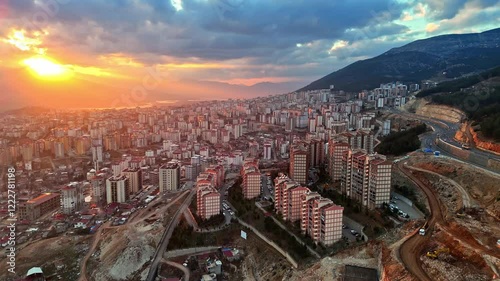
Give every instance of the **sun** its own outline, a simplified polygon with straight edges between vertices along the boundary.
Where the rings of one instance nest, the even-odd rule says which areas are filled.
[[[69,70],[64,66],[49,58],[45,57],[33,57],[23,61],[24,64],[29,67],[29,68],[33,73],[42,78],[65,78],[69,74]]]

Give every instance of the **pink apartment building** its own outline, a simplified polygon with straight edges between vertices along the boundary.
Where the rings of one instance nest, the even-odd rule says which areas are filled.
[[[202,180],[197,183],[197,214],[203,219],[208,219],[213,216],[220,214],[220,195],[215,188],[211,185],[210,181],[206,180]]]
[[[342,235],[342,225],[343,207],[336,205],[329,199],[324,198],[315,192],[309,192],[301,196],[302,202],[302,206],[301,210],[302,214],[301,223],[301,228],[302,232],[308,235],[317,243],[321,243],[325,245],[331,245],[341,239]]]

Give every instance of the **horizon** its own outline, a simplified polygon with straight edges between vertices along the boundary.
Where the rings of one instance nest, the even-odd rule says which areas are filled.
[[[311,6],[304,1],[280,4],[246,0],[182,1],[147,1],[142,3],[93,1],[84,5],[70,0],[46,1],[27,1],[6,1],[0,5],[0,87],[5,94],[0,97],[1,111],[29,106],[46,105],[57,108],[127,107],[147,104],[159,100],[174,100],[246,98],[291,92],[359,60],[365,60],[414,41],[447,34],[477,33],[499,28],[488,20],[498,18],[500,8],[487,1],[468,1],[443,5],[430,1],[396,1],[386,0],[375,3],[362,1],[338,4],[321,1]],[[367,17],[352,17],[352,10]],[[258,14],[262,22],[253,21]]]

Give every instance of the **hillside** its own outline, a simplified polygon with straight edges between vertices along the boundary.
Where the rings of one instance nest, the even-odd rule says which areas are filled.
[[[430,99],[435,104],[451,106],[462,110],[466,113],[469,119],[480,125],[477,129],[479,129],[483,136],[496,141],[500,141],[500,66],[479,74],[441,83],[437,87],[420,92],[416,97]]]
[[[421,40],[418,40],[401,47],[392,49],[379,56],[370,59],[358,61],[346,67],[313,82],[300,90],[309,90],[329,88],[331,84],[337,89],[348,91],[358,91],[377,87],[382,83],[398,80],[407,83],[418,83],[446,72],[445,77],[450,79],[487,70],[500,64],[500,28],[481,33],[454,35],[443,35]]]

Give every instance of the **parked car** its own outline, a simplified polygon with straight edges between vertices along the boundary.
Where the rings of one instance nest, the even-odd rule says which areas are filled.
[[[342,226],[343,229],[347,229],[347,227],[344,223]]]
[[[349,231],[351,232],[351,234],[355,235],[358,233],[354,230]]]

